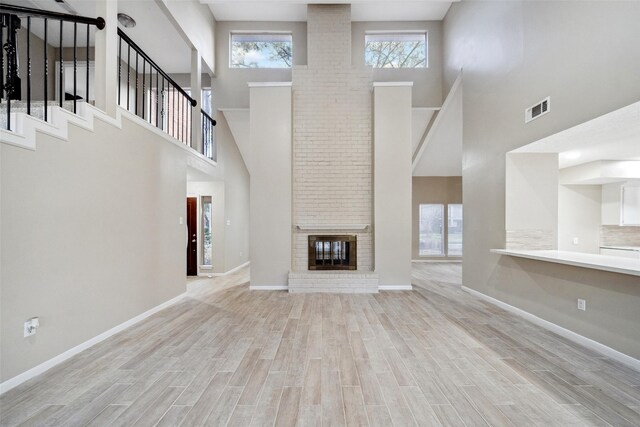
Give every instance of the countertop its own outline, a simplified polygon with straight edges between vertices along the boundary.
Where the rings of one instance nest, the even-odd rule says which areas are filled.
[[[504,249],[491,249],[492,253],[511,256],[575,266],[631,275],[640,276],[640,260],[613,256],[553,250],[526,250]]]
[[[604,245],[599,247],[602,249],[612,249],[616,250],[635,251],[640,252],[640,246],[629,246],[609,245]]]

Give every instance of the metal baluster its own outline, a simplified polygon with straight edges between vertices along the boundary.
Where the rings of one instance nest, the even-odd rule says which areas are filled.
[[[9,51],[7,49],[7,77],[6,82],[7,88],[5,92],[5,96],[7,103],[7,130],[11,130],[11,99],[13,94],[12,91],[13,91],[12,86],[13,86],[12,79],[13,81],[12,74],[13,76],[12,62]],[[9,41],[11,34],[13,30],[11,24],[12,20],[9,18],[7,30],[7,42],[3,46],[3,48],[11,48]],[[0,49],[0,55],[4,56],[4,52]]]
[[[0,49],[0,59],[1,73],[0,78],[1,76],[0,85],[0,98],[4,98],[5,72],[5,67],[4,54]],[[0,48],[2,47],[4,38],[4,20],[0,20]]]
[[[202,144],[202,154],[206,156],[206,123],[204,116],[201,112],[201,124]]]
[[[59,105],[62,109],[64,100],[63,98],[64,86],[63,49],[63,22],[65,21],[60,20],[60,24],[59,35],[60,38],[59,43],[59,94],[58,92],[59,98]]]
[[[134,97],[135,105],[135,114],[138,115],[138,88],[139,90],[138,81],[138,63],[139,55],[137,49],[136,52],[135,73],[135,99]]]
[[[160,92],[160,106],[161,110],[160,111],[160,129],[164,130],[164,113],[165,115],[164,108],[164,76],[162,76],[162,89]]]
[[[73,94],[74,96],[73,105],[74,113],[77,113],[77,23],[74,23],[74,48],[73,46],[74,52],[73,51],[74,59],[73,57],[74,64],[74,90]]]
[[[44,86],[44,120],[47,121],[48,117],[47,105],[48,103],[48,53],[47,55],[48,49],[48,19],[44,17]]]
[[[89,54],[90,38],[90,27],[88,23],[86,26],[87,27],[86,36],[86,81],[85,102],[88,103],[89,101],[89,94],[90,66]]]
[[[31,56],[30,52],[31,46],[30,42],[31,28],[31,17],[27,17],[27,114],[31,116],[31,79],[32,75]]]
[[[143,56],[143,60],[142,81],[142,118],[145,119],[145,100],[146,88],[145,84],[146,76],[146,58],[145,60]]]
[[[130,72],[131,68],[130,64],[131,60],[130,59],[131,46],[132,45],[128,44],[128,49],[127,70],[127,109],[129,112],[130,108],[130,101],[129,103],[130,97]]]
[[[171,118],[172,126],[172,131],[169,133],[177,139],[176,122],[176,116],[177,114],[176,105],[177,98],[175,92],[170,103],[171,105],[171,110],[172,120]]]
[[[121,62],[122,38],[123,37],[119,36],[118,45],[118,105],[121,105],[121,67],[122,69]]]
[[[158,123],[159,115],[159,99],[160,95],[159,90],[160,92],[159,85],[159,73],[156,69],[157,74],[156,75],[156,112],[155,110],[156,116],[156,127],[159,127],[159,121]]]

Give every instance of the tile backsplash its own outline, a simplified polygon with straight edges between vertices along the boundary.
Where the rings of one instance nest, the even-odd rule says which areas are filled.
[[[601,225],[601,235],[600,242],[601,246],[640,246],[640,227],[635,226],[634,226]]]
[[[506,230],[506,249],[527,250],[550,250],[557,249],[557,235],[552,230],[534,229],[528,230]]]

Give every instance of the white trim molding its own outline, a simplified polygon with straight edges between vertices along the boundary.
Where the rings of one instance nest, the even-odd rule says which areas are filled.
[[[462,263],[462,259],[412,259],[411,263]]]
[[[292,87],[292,82],[248,82],[247,84],[249,88],[258,87]]]
[[[234,273],[247,266],[250,265],[250,261],[248,261],[227,271],[223,273],[213,273],[207,274],[207,276],[212,275],[210,276],[217,277],[226,276],[230,274]]]
[[[301,231],[317,231],[334,230],[347,231],[351,230],[358,231],[365,231],[369,228],[369,224],[340,224],[342,225],[334,224],[315,225],[313,224],[296,224],[296,228]]]
[[[0,384],[0,395],[41,374],[87,349],[134,325],[154,314],[177,303],[188,295],[183,293],[159,305],[96,336],[54,357],[4,382]]]
[[[287,290],[289,289],[288,285],[275,285],[271,286],[250,286],[249,290],[258,291],[274,291]]]
[[[379,291],[412,291],[413,289],[412,284],[407,284],[409,285],[379,285],[378,288]]]
[[[392,81],[388,82],[373,82],[373,87],[411,87],[415,84],[414,83],[413,81]]]
[[[482,293],[464,286],[461,286],[463,290],[476,297],[499,307],[509,312],[525,319],[536,325],[559,335],[576,343],[635,369],[640,371],[640,360],[634,358],[591,339],[536,316],[530,313]]]

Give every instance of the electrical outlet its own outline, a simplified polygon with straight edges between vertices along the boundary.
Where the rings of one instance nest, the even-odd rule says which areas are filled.
[[[579,239],[578,237],[574,237],[573,240],[573,245],[578,245],[579,243]]]
[[[585,311],[586,311],[586,300],[584,299],[577,299],[577,306],[578,310]]]
[[[35,317],[30,319],[24,323],[24,337],[27,337],[36,334],[37,330],[39,326],[39,317]]]

